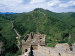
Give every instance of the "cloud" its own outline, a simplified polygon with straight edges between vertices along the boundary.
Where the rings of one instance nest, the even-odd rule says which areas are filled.
[[[59,7],[62,7],[67,8],[71,6],[75,6],[75,1],[69,1],[69,2],[62,4],[59,5]]]
[[[48,2],[48,6],[55,6],[61,3],[61,1],[57,0],[53,0]]]
[[[4,0],[0,1],[0,3],[1,6],[0,7],[1,9],[0,10],[6,12],[16,12],[17,8],[19,8],[19,7],[23,2],[23,0]]]
[[[12,6],[19,4],[23,2],[23,0],[2,0],[1,2],[0,0],[0,4],[9,5],[7,6],[11,6],[14,5]]]
[[[30,4],[41,3],[41,2],[45,2],[47,0],[31,0]]]
[[[67,2],[63,2],[63,0],[7,0],[3,0],[1,1],[0,2],[0,12],[15,12],[19,13],[32,11],[33,9],[38,8],[42,8],[47,9],[54,12],[74,12],[75,10],[74,11],[75,7],[75,1],[73,0],[64,0],[65,1]],[[71,7],[71,8],[70,9],[70,7]]]

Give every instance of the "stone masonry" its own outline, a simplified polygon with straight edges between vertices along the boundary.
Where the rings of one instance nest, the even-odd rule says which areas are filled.
[[[44,53],[46,53],[50,55],[51,56],[75,56],[75,52],[71,51],[70,52],[70,48],[68,44],[66,43],[60,43],[62,44],[57,44],[54,48],[42,46],[38,45],[38,50]],[[75,48],[74,47],[74,49],[75,49]]]
[[[27,36],[26,36],[22,39],[22,43],[21,46],[22,44],[21,50],[22,48],[22,55],[20,56],[31,56],[31,54],[34,54],[32,56],[75,56],[75,44],[72,45],[72,52],[70,49],[69,45],[67,43],[63,43],[57,44],[56,45],[54,48],[48,47],[45,46],[45,39],[46,35],[38,33],[37,34],[33,34],[33,32],[29,33],[31,34],[27,34]],[[32,53],[32,52],[33,52],[34,53]]]

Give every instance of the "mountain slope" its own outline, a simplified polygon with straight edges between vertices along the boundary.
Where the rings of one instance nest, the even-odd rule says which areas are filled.
[[[14,26],[15,28],[22,37],[23,37],[30,32],[34,32],[35,33],[39,32],[43,34],[46,34],[46,44],[49,43],[51,43],[47,45],[49,46],[53,46],[57,43],[65,43],[63,42],[68,43],[71,45],[75,40],[75,35],[74,37],[75,33],[75,13],[55,13],[48,10],[45,10],[40,8],[36,8],[36,9],[28,13],[20,13],[11,15],[9,14],[5,14],[7,15],[0,14],[0,30],[1,28],[0,34],[2,34],[2,36],[0,40],[6,39],[5,40],[6,44],[5,46],[7,47],[6,50],[9,49],[10,49],[10,50],[6,52],[9,53],[13,53],[15,51],[13,50],[12,49],[13,47],[16,48],[16,44],[15,46],[16,42],[16,37],[15,39],[16,35],[16,34],[13,30],[11,24],[12,26],[11,21],[15,22],[14,23]],[[12,52],[10,51],[12,50],[13,51]]]

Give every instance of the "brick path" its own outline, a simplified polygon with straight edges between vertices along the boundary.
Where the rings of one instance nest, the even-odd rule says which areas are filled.
[[[36,56],[49,56],[51,55],[38,51],[40,50],[33,50],[33,55]]]

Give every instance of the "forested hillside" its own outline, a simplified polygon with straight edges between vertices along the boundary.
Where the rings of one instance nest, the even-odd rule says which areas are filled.
[[[15,22],[14,23],[14,27],[22,37],[23,37],[30,32],[34,32],[35,33],[39,32],[43,34],[46,34],[46,42],[47,46],[53,46],[51,47],[55,46],[56,43],[66,43],[64,42],[69,43],[70,46],[74,41],[75,43],[75,35],[74,37],[75,33],[75,14],[74,12],[66,13],[58,13],[52,12],[48,10],[40,9],[42,8],[39,8],[35,9],[35,10],[28,13],[21,13],[10,15],[11,14],[5,15],[0,14],[0,36],[1,34],[0,40],[3,40],[6,45],[5,46],[5,47],[7,51],[5,52],[16,53],[12,48],[14,47],[15,49],[17,48],[15,44],[16,44],[16,40],[15,36],[16,38],[16,33],[13,31],[11,21]],[[13,50],[12,51],[12,52],[9,51]],[[10,50],[7,50],[8,49]]]

